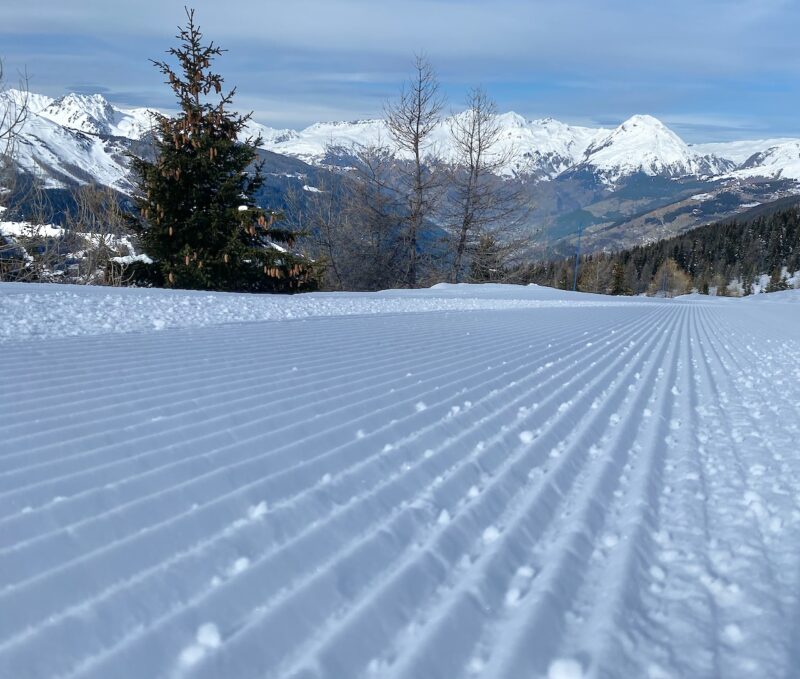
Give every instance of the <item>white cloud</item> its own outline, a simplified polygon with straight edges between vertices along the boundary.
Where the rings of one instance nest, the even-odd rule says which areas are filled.
[[[794,27],[800,24],[800,3],[784,0],[553,0],[266,0],[238,0],[234,4],[208,0],[195,0],[198,21],[209,36],[229,50],[219,65],[229,82],[237,84],[241,100],[269,124],[298,126],[319,119],[378,115],[385,99],[395,93],[416,51],[425,51],[438,68],[447,90],[459,101],[465,86],[483,83],[505,108],[515,108],[525,115],[555,115],[566,119],[626,117],[634,112],[672,112],[675,121],[680,115],[731,118],[741,117],[745,128],[756,118],[768,125],[786,124],[782,112],[800,106],[800,61]],[[173,44],[176,27],[184,21],[184,0],[140,0],[136,3],[103,1],[5,0],[0,7],[0,32],[9,65],[27,64],[37,86],[53,95],[70,83],[92,83],[119,93],[131,91],[142,104],[142,93],[153,91],[154,103],[165,106],[162,81],[147,62]],[[764,84],[775,84],[774,91],[756,91]],[[730,120],[719,128],[735,129]]]

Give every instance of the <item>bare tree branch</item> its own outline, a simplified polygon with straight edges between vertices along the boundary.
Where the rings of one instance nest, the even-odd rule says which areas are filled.
[[[393,141],[401,151],[405,151],[412,156],[407,200],[408,210],[406,237],[408,252],[408,260],[405,284],[409,287],[417,286],[418,239],[426,219],[433,211],[440,193],[441,180],[438,174],[432,171],[429,163],[430,159],[430,135],[439,123],[444,104],[436,74],[431,64],[424,56],[418,55],[415,60],[414,76],[403,88],[398,100],[387,105],[385,109],[388,129]]]
[[[519,228],[527,211],[522,185],[502,179],[501,174],[513,166],[517,159],[515,151],[510,147],[503,148],[501,144],[502,130],[498,119],[496,105],[482,88],[474,88],[467,94],[465,111],[450,118],[450,132],[456,154],[452,175],[451,199],[447,221],[453,238],[452,257],[449,279],[454,283],[465,279],[468,255],[491,252],[493,258],[500,257],[507,266],[512,255],[529,243],[531,237]],[[490,269],[498,271],[498,266],[479,263],[476,270],[482,271],[479,278],[483,280]]]
[[[26,74],[20,74],[18,86],[15,90],[8,90],[3,63],[0,59],[0,154],[4,157],[12,155],[15,140],[27,119],[29,108],[29,100],[28,79]]]

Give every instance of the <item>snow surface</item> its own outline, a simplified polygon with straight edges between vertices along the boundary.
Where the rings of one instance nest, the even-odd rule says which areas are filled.
[[[378,293],[314,293],[295,296],[231,294],[135,288],[118,289],[98,286],[87,288],[55,284],[7,284],[0,284],[0,341],[25,338],[141,332],[171,328],[196,328],[220,324],[335,316],[491,309],[524,309],[557,306],[612,306],[624,303],[617,298],[559,291],[534,285],[525,287],[494,285],[475,286],[441,284],[427,290],[397,290]]]
[[[677,300],[606,299],[534,287],[444,286],[425,291],[282,297],[0,284],[0,317],[4,335],[0,401],[0,677],[26,678],[289,677],[347,679],[793,677],[800,663],[800,314],[794,313],[800,290],[739,300],[695,297]]]

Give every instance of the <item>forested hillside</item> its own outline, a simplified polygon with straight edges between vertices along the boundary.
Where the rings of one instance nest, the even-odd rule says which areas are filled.
[[[594,253],[580,257],[577,290],[615,294],[663,293],[671,296],[696,289],[700,292],[716,294],[749,294],[754,291],[753,285],[764,273],[772,276],[767,291],[789,287],[788,277],[800,268],[800,206],[796,204],[773,211],[761,209],[741,218],[700,227],[678,236],[614,253]],[[529,264],[511,274],[521,282],[531,282],[571,289],[574,283],[575,259],[571,258],[552,262]]]

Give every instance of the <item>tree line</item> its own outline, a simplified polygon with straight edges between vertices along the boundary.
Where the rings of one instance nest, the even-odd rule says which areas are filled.
[[[800,270],[800,207],[790,206],[750,217],[734,219],[696,228],[681,235],[613,253],[593,253],[582,256],[579,261],[578,291],[610,294],[660,294],[671,296],[696,290],[704,294],[714,293],[718,295],[751,294],[758,279],[764,274],[771,275],[767,291],[785,289],[788,285],[786,274]],[[530,263],[511,271],[513,279],[521,283],[537,283],[571,290],[574,283],[575,259],[568,259]]]

